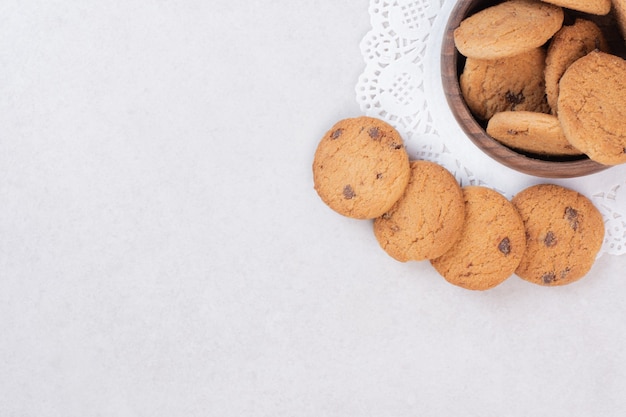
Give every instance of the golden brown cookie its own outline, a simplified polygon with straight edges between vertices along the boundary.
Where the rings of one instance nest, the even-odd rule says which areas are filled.
[[[459,52],[466,57],[491,60],[516,55],[539,47],[546,43],[561,27],[564,17],[563,11],[560,7],[534,0],[508,0],[496,5],[492,6],[464,19],[454,33],[454,41]]]
[[[436,163],[425,161],[411,161],[411,178],[403,196],[389,211],[374,221],[374,233],[381,247],[393,258],[402,262],[413,260],[417,261],[439,257],[447,251],[460,237],[465,217],[465,211],[462,191],[454,176],[444,168]]]
[[[569,284],[582,278],[591,268],[602,245],[604,237],[604,222],[602,216],[589,199],[575,191],[557,185],[542,184],[529,187],[516,195],[512,200],[523,220],[526,232],[526,251],[516,271],[517,275],[525,280],[539,285],[552,286]]]
[[[463,188],[466,217],[461,237],[453,247],[442,256],[431,261],[434,268],[450,283],[470,290],[484,290],[492,288],[501,283],[513,274],[519,263],[525,250],[525,239],[523,223],[515,207],[503,196],[494,190],[480,186],[468,186]]]
[[[553,4],[559,6],[591,14],[600,15],[605,15],[609,13],[611,8],[611,0],[542,0],[545,2]]]
[[[594,51],[574,62],[567,70],[561,79],[558,103],[558,117],[566,137],[571,144],[597,162],[607,165],[614,165],[626,162],[626,91],[626,61],[616,56],[601,52]]]
[[[319,143],[314,157],[313,168],[314,187],[321,198],[330,208],[345,216],[360,219],[373,219],[388,211],[402,195],[408,183],[410,175],[409,159],[400,135],[391,125],[379,119],[363,116],[339,121],[326,133]]]
[[[486,120],[492,117],[495,113],[508,110],[519,111],[550,112],[545,96],[544,70],[545,66],[545,51],[540,48],[536,48],[516,56],[494,60],[467,59],[459,81],[464,99],[475,117]]]
[[[557,117],[549,114],[521,111],[508,111],[497,113],[489,120],[486,131],[492,137],[510,148],[528,153],[546,156],[564,156],[581,155],[580,151],[573,147],[566,139]]]
[[[608,44],[600,28],[593,21],[578,18],[573,25],[567,26],[563,26],[554,36],[551,41],[548,49],[546,58],[545,77],[547,101],[551,108],[552,113],[556,114],[557,101],[559,92],[559,82],[562,76],[570,65],[578,59],[592,51],[598,49],[605,52],[608,52]]]

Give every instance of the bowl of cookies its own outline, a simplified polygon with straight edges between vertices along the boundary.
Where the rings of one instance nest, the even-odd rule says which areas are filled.
[[[470,140],[485,153],[505,166],[530,175],[551,178],[569,178],[589,175],[626,162],[626,42],[626,0],[459,0],[452,10],[443,37],[441,63],[443,89],[452,114]]]

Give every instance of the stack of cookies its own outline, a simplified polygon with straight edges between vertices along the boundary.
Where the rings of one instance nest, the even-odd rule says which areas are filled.
[[[485,125],[487,133],[496,140],[515,150],[545,158],[573,158],[585,156],[601,164],[616,165],[626,162],[626,80],[626,61],[612,52],[605,31],[608,26],[595,23],[601,19],[616,19],[618,29],[626,34],[626,0],[505,0],[465,18],[454,32],[454,41],[458,50],[466,59],[459,81],[463,96],[474,117]],[[624,40],[620,37],[621,50],[624,51]]]
[[[400,134],[389,124],[379,119],[363,116],[339,121],[324,136],[319,143],[313,161],[314,187],[323,202],[338,213],[351,218],[373,220],[373,232],[382,249],[393,258],[402,262],[427,260],[450,283],[470,290],[485,290],[495,287],[514,274],[528,281],[545,286],[565,285],[580,279],[590,270],[602,245],[604,237],[604,222],[600,213],[587,198],[575,191],[555,185],[545,184],[533,186],[519,193],[510,201],[494,190],[481,186],[461,187],[452,174],[440,165],[427,161],[410,161]]]

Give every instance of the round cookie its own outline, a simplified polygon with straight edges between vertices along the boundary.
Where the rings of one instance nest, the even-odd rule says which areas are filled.
[[[468,186],[463,188],[466,216],[464,226],[460,238],[450,250],[440,257],[430,261],[434,268],[450,283],[471,290],[485,290],[495,287],[512,275],[518,266],[525,249],[524,225],[516,209],[506,198],[494,190],[480,186]]]
[[[558,6],[559,6],[587,13],[598,15],[605,15],[609,13],[611,9],[611,0],[541,0]]]
[[[547,100],[553,114],[556,114],[558,94],[559,94],[559,82],[562,76],[570,65],[578,59],[584,56],[590,52],[597,49],[606,52],[608,51],[608,44],[600,28],[593,21],[578,18],[574,24],[569,26],[563,26],[554,36],[550,43],[546,56],[545,79]]]
[[[411,161],[411,178],[403,196],[390,210],[374,221],[374,233],[381,247],[392,257],[401,262],[412,260],[417,261],[436,258],[444,254],[460,237],[465,217],[463,194],[460,186],[452,174],[438,164],[427,161]]]
[[[566,137],[571,144],[595,161],[605,165],[614,165],[626,162],[626,91],[626,61],[619,57],[602,52],[594,51],[579,59],[570,66],[561,79],[558,103],[558,117]]]
[[[402,195],[408,183],[410,175],[409,158],[400,135],[391,125],[379,119],[363,116],[339,121],[326,133],[319,143],[313,160],[313,173],[314,187],[321,199],[331,208],[344,216],[360,219],[373,219],[388,211]]]
[[[453,35],[455,44],[459,52],[466,57],[491,60],[506,57],[514,56],[543,45],[560,29],[564,19],[564,13],[560,7],[534,0],[509,0],[502,3],[492,6],[464,19],[455,30]]]
[[[494,60],[467,59],[459,81],[463,96],[469,108],[475,117],[486,120],[492,117],[495,113],[508,110],[517,111],[550,112],[545,96],[544,70],[545,66],[545,51],[539,47],[516,56]]]
[[[581,155],[580,151],[575,148],[567,141],[557,117],[549,114],[521,111],[508,111],[497,113],[489,120],[486,131],[493,138],[511,148],[529,153],[546,156],[568,156]]]
[[[516,272],[519,277],[533,283],[546,286],[555,286],[568,284],[580,279],[590,270],[603,243],[605,227],[602,216],[589,199],[575,191],[557,185],[543,184],[529,187],[516,195],[512,200],[523,220],[526,232],[526,251]]]

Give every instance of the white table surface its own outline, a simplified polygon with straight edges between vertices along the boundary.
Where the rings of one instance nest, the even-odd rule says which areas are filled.
[[[313,190],[311,164],[317,141],[336,120],[360,114],[353,87],[364,66],[358,44],[369,28],[368,1],[118,0],[1,1],[0,14],[0,416],[392,416],[626,416],[626,302],[626,257],[603,256],[586,279],[564,288],[541,288],[514,277],[489,292],[473,293],[448,284],[426,263],[397,263],[379,248],[369,222],[345,219],[324,206]]]

